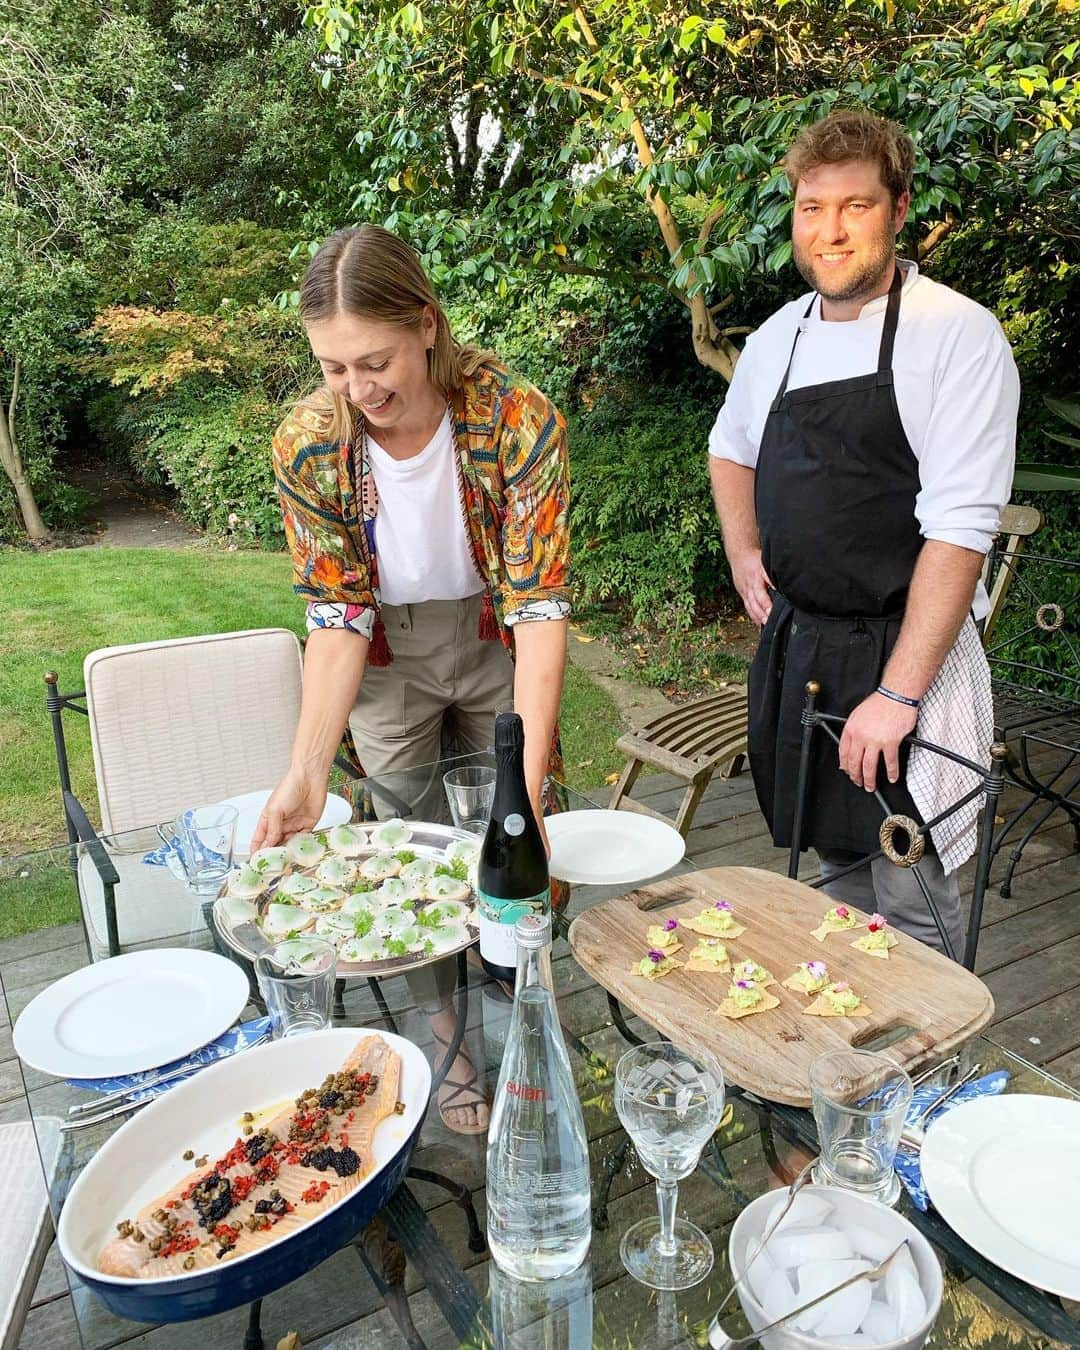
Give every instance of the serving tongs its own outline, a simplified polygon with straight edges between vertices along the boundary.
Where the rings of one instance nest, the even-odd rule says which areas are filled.
[[[709,1328],[709,1344],[712,1350],[741,1350],[757,1343],[768,1333],[781,1327],[838,1293],[864,1280],[875,1282],[885,1275],[890,1264],[897,1254],[906,1244],[906,1240],[898,1245],[885,1259],[871,1269],[860,1272],[751,1334],[736,1338],[728,1337],[715,1316]]]

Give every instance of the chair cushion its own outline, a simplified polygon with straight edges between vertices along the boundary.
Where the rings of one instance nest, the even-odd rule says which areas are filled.
[[[168,820],[187,807],[275,785],[287,768],[300,707],[302,665],[299,641],[289,629],[264,629],[107,648],[90,653],[83,666],[103,833],[110,834]]]
[[[170,941],[174,944],[209,946],[213,943],[202,914],[203,897],[196,896],[164,866],[148,865],[142,862],[143,853],[127,854],[108,851],[121,879],[115,890],[118,932],[122,952],[160,945]],[[80,899],[95,961],[109,956],[104,890],[92,858],[84,851],[79,858],[77,874]]]
[[[52,1236],[52,1223],[42,1165],[51,1183],[60,1147],[59,1119],[43,1117],[36,1123],[41,1146],[41,1157],[31,1122],[0,1124],[0,1156],[5,1160],[0,1175],[0,1309],[0,1348],[12,1350],[18,1345],[23,1324]]]

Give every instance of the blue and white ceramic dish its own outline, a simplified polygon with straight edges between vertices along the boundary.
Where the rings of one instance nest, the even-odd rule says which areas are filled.
[[[421,1129],[431,1090],[431,1072],[422,1051],[400,1036],[364,1028],[327,1030],[268,1044],[208,1068],[151,1103],[107,1141],[74,1183],[61,1211],[57,1232],[60,1253],[70,1268],[116,1315],[149,1323],[182,1321],[212,1315],[258,1299],[306,1273],[357,1235],[388,1201],[403,1178]],[[242,1114],[281,1104],[340,1068],[361,1036],[380,1034],[402,1058],[399,1096],[406,1110],[383,1121],[375,1134],[375,1167],[364,1183],[294,1234],[213,1268],[162,1278],[127,1278],[105,1275],[96,1269],[97,1256],[115,1233],[116,1224],[171,1187],[191,1166],[182,1156],[189,1149],[216,1157],[228,1149],[240,1134]]]

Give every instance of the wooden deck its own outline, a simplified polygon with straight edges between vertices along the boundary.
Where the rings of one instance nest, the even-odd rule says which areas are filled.
[[[992,1035],[1010,1049],[1080,1089],[1080,860],[1072,851],[1072,830],[1058,813],[1029,843],[1015,877],[1010,901],[988,891],[978,969],[992,991],[998,1008]],[[266,1303],[264,1323],[268,1348],[293,1327],[303,1329],[305,1346],[347,1350],[405,1344],[354,1254],[346,1250]],[[610,1233],[596,1238],[592,1258],[594,1324],[600,1342],[632,1346],[650,1304],[644,1292],[621,1273],[616,1235],[652,1210],[653,1192],[648,1179],[634,1163],[617,1178],[612,1194]],[[747,773],[729,781],[714,779],[699,809],[688,842],[688,857],[701,866],[742,864],[784,870],[787,856],[772,847]],[[82,961],[79,930],[67,927],[0,943],[0,968],[15,1015],[39,989]],[[619,1046],[601,991],[587,982],[560,943],[555,964],[563,1025],[587,1048],[612,1063]],[[28,1350],[65,1350],[78,1344],[65,1277],[54,1247],[38,1287],[21,1345]],[[949,1292],[949,1332],[936,1345],[1045,1348],[1062,1343],[1024,1332],[1018,1323],[1002,1320],[990,1331],[973,1310],[968,1286],[956,1286]],[[450,1171],[483,1201],[483,1147],[428,1128],[415,1164]],[[94,1314],[95,1344],[158,1350],[194,1343],[190,1326],[148,1329],[99,1312]],[[680,1209],[711,1232],[719,1257],[738,1204],[696,1175],[682,1187]],[[0,1122],[25,1116],[25,1100],[8,1024],[0,1004]],[[457,1345],[431,1298],[409,1272],[410,1305],[420,1336],[431,1349]],[[444,1209],[441,1225],[453,1257],[484,1296],[488,1288],[488,1258],[469,1253],[459,1213]],[[633,795],[661,812],[674,812],[684,787],[666,774],[640,779]],[[608,1100],[606,1109],[586,1104],[591,1147],[603,1156],[616,1137]],[[241,1348],[244,1319],[240,1311],[214,1323],[213,1345]],[[739,1138],[738,1120],[725,1151],[734,1169],[747,1166],[747,1138]],[[422,1182],[412,1187],[430,1214],[449,1203],[445,1193]],[[350,994],[351,1013],[374,1021],[374,1005],[363,987]],[[395,1014],[410,1007],[403,980],[383,986]],[[474,1051],[485,1021],[482,999],[474,996],[469,1007]],[[417,1016],[400,1028],[423,1045],[430,1040],[425,1022]],[[28,1087],[46,1102],[54,1088],[44,1076],[28,1073]],[[707,1281],[691,1311],[694,1317],[707,1314],[708,1289],[720,1287]],[[513,1342],[525,1346],[541,1342],[525,1338]]]

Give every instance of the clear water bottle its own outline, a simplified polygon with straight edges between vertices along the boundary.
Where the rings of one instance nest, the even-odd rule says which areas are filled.
[[[488,1136],[487,1171],[488,1244],[495,1263],[518,1280],[558,1279],[579,1267],[587,1255],[591,1236],[591,1200],[587,1135],[557,1014],[550,967],[551,916],[532,913],[518,918],[514,931],[517,944],[517,970],[514,1004]]]

